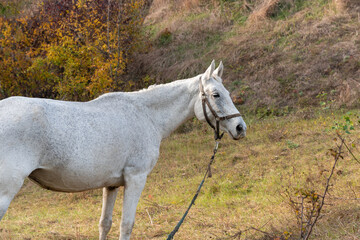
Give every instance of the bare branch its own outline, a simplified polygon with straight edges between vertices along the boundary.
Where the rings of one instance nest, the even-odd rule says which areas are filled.
[[[301,196],[301,214],[300,229],[301,227],[300,232],[300,239],[302,238],[304,233],[302,232],[304,231],[303,226],[304,220],[303,222],[304,214],[304,198],[305,197]]]
[[[110,12],[111,0],[108,0],[107,18],[107,45],[110,58],[111,58],[112,54],[110,44],[110,32],[109,34],[110,30]],[[111,60],[110,62],[110,74],[112,80],[113,78],[112,67]]]
[[[345,139],[338,135],[341,141],[341,143],[338,147],[337,151],[334,157],[334,163],[332,167],[331,172],[327,180],[325,188],[322,199],[320,205],[319,205],[315,215],[315,219],[312,221],[310,217],[308,224],[309,228],[304,238],[302,239],[306,240],[309,239],[313,229],[321,214],[321,211],[324,205],[326,196],[328,192],[330,184],[330,181],[335,171],[335,168],[339,159],[342,158],[343,158],[341,154],[342,154],[342,148],[345,143]],[[314,204],[313,208],[316,207]]]
[[[360,162],[355,156],[346,143],[345,141],[344,144],[347,149],[352,156],[355,161],[360,164]]]

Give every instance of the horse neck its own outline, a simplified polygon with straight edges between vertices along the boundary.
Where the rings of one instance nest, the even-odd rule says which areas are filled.
[[[195,102],[199,93],[199,77],[196,77],[184,80],[180,80],[167,84],[152,87],[147,90],[141,91],[138,93],[142,95],[143,103],[149,110],[148,114],[156,127],[160,130],[162,138],[167,137],[183,123],[195,115],[194,110]]]

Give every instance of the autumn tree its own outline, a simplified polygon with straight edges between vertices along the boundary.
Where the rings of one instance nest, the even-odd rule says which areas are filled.
[[[144,0],[44,0],[38,4],[32,12],[25,15],[21,14],[17,17],[0,17],[0,98],[16,95],[39,97],[47,97],[74,100],[86,100],[94,98],[100,94],[114,89],[119,90],[129,90],[132,85],[131,81],[122,82],[120,76],[125,73],[131,55],[141,43],[140,27],[143,21],[143,14]]]

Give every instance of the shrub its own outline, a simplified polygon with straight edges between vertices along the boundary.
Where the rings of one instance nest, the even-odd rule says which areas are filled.
[[[103,0],[43,0],[32,13],[21,17],[0,17],[0,97],[4,98],[13,95],[18,95],[38,97],[46,97],[77,100],[87,100],[95,97],[104,92],[121,87],[121,90],[129,90],[132,83],[122,83],[120,77],[125,71],[131,55],[141,43],[140,32],[140,27],[143,21],[142,12],[144,1],[140,0],[111,1]]]

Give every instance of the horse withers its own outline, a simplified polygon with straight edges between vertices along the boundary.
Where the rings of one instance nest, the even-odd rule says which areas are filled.
[[[42,187],[50,190],[64,192],[76,192],[99,188],[103,188],[103,204],[99,227],[100,239],[104,240],[111,227],[114,203],[120,186],[124,186],[123,208],[120,231],[120,240],[126,240],[130,238],[135,219],[136,207],[148,175],[156,164],[162,139],[168,136],[185,121],[195,116],[202,121],[206,120],[213,126],[218,126],[222,131],[227,132],[235,141],[246,135],[246,124],[233,104],[228,91],[224,87],[222,83],[223,63],[216,70],[214,60],[205,73],[189,79],[175,81],[167,84],[157,85],[135,92],[128,93],[118,92],[105,94],[94,100],[87,102],[71,102],[37,98],[11,97],[0,101],[0,221],[4,215],[10,203],[23,184],[25,178],[28,177]],[[204,108],[204,98],[209,106]]]

